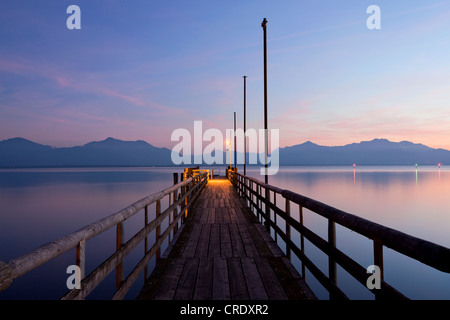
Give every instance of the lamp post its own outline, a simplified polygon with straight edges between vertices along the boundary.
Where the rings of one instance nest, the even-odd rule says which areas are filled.
[[[265,17],[261,25],[263,29],[264,39],[264,120],[265,142],[265,183],[268,184],[268,126],[267,103],[267,34],[266,30],[267,20]],[[270,196],[269,189],[265,187],[265,197],[270,203]],[[265,210],[266,216],[270,218],[270,211],[269,207],[265,204]],[[270,232],[269,224],[265,223],[266,228]]]
[[[243,76],[244,80],[244,175],[246,175],[246,137],[246,80],[247,76]]]
[[[264,118],[265,140],[265,183],[268,184],[268,131],[267,108],[267,34],[266,29],[267,21],[265,17],[261,25],[263,29],[264,39]]]
[[[236,112],[234,112],[234,167],[236,172],[237,158],[237,143],[236,138],[237,140],[236,133]]]

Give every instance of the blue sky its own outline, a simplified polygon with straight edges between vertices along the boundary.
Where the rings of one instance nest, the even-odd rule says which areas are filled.
[[[292,145],[310,140],[323,145],[339,145],[385,137],[395,142],[405,140],[450,149],[450,1],[215,1],[106,1],[60,0],[34,1],[1,0],[0,5],[0,140],[21,136],[37,142],[54,146],[71,146],[112,137],[125,140],[145,140],[159,147],[172,147],[175,143],[170,141],[172,131],[178,128],[193,129],[193,120],[203,120],[204,128],[217,128],[224,131],[233,126],[233,112],[237,111],[238,127],[242,127],[243,111],[243,75],[247,75],[247,127],[258,129],[263,126],[263,32],[260,24],[263,18],[268,19],[268,88],[269,128],[280,129],[280,146]],[[81,30],[67,30],[67,7],[73,3],[81,8]],[[381,30],[368,30],[366,8],[373,3],[381,8]]]

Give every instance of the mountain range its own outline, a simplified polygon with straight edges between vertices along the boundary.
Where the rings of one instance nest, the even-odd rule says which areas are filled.
[[[108,138],[102,141],[97,141],[88,143],[82,146],[56,148],[49,146],[40,144],[21,138],[15,138],[1,141],[0,142],[0,167],[67,167],[90,166],[163,166],[171,163],[171,149],[155,147],[142,140],[134,141],[123,141],[112,138]]]
[[[94,141],[81,146],[57,148],[40,144],[21,138],[14,138],[0,141],[0,167],[6,168],[21,167],[67,167],[110,166],[168,166],[173,165],[171,158],[171,149],[156,147],[142,140],[134,141],[125,141],[109,138],[102,141]],[[279,149],[280,165],[350,165],[354,163],[360,165],[410,165],[419,164],[423,165],[450,164],[450,151],[443,149],[434,149],[427,146],[406,141],[394,142],[384,139],[376,139],[369,141],[364,141],[343,146],[321,146],[309,141],[304,143]],[[238,159],[243,159],[242,155],[238,155]],[[223,153],[225,159],[226,152],[218,151]]]
[[[406,141],[398,142],[392,142],[386,139],[376,139],[369,141],[363,141],[359,143],[354,143],[343,146],[321,146],[309,141],[302,144],[297,145],[280,149],[280,165],[349,165],[353,164],[364,165],[411,165],[418,164],[425,165],[450,164],[450,151],[443,149],[435,149],[424,145]]]

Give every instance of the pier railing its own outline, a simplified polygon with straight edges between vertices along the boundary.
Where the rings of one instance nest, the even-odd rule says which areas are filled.
[[[182,176],[182,181],[178,183],[178,175],[174,174],[174,185],[171,187],[146,197],[134,203],[120,211],[64,237],[48,243],[29,253],[8,262],[0,262],[0,291],[6,290],[13,280],[50,261],[70,250],[76,248],[76,264],[79,268],[81,275],[80,289],[72,289],[61,299],[85,299],[114,269],[116,273],[116,291],[112,299],[123,299],[133,283],[142,271],[146,271],[146,267],[153,256],[159,258],[163,242],[171,233],[175,234],[179,225],[179,220],[183,223],[189,209],[207,183],[208,172],[200,172],[193,174],[185,172]],[[112,228],[116,228],[116,251],[87,276],[85,276],[85,250],[87,241]],[[145,249],[144,256],[129,274],[124,278],[123,260],[139,243],[145,242]],[[144,227],[125,243],[123,233],[125,221],[140,212],[144,214]],[[154,220],[148,222],[149,207],[155,203],[156,212]],[[148,235],[155,230],[155,241],[152,247],[148,249]],[[161,200],[169,196],[169,207],[161,213]],[[161,230],[162,224],[168,218],[169,222],[166,230]]]
[[[274,232],[275,240],[279,237],[286,243],[286,255],[290,258],[293,252],[301,262],[301,276],[305,278],[305,266],[329,293],[331,299],[348,299],[347,295],[339,288],[337,278],[337,265],[339,265],[355,279],[374,294],[376,299],[408,299],[407,297],[384,281],[383,246],[391,249],[443,272],[450,273],[450,249],[434,243],[411,236],[338,209],[288,190],[284,190],[230,170],[229,178],[241,197],[243,197],[250,209],[266,227],[269,232],[271,227]],[[373,241],[373,265],[379,267],[380,279],[380,288],[369,289],[367,282],[369,276],[366,269],[336,247],[336,223]],[[303,209],[307,209],[327,219],[328,225],[328,239],[324,239],[306,227],[303,222]],[[328,256],[328,276],[323,272],[310,260],[305,252],[304,242],[305,238]],[[295,244],[291,236],[291,228],[295,229],[300,235],[300,245]],[[299,219],[294,219],[291,215],[291,206],[294,204],[299,206]],[[285,230],[280,229],[280,218],[284,220]],[[282,197],[284,204],[277,203],[277,195]]]

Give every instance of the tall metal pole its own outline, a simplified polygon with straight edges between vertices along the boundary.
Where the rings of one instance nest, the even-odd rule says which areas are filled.
[[[237,140],[236,133],[236,112],[234,112],[234,167],[236,172],[237,155],[237,143],[236,138]]]
[[[268,131],[267,108],[267,36],[266,29],[267,21],[265,17],[261,25],[263,29],[264,35],[264,118],[265,140],[265,183],[268,184]]]
[[[246,80],[247,76],[243,76],[244,80],[244,175],[246,175],[246,149],[247,151],[246,144]]]

